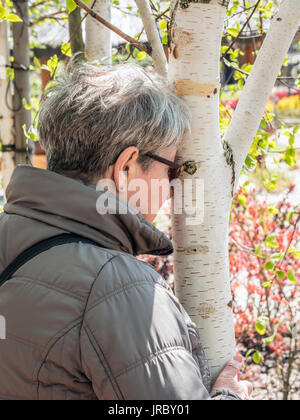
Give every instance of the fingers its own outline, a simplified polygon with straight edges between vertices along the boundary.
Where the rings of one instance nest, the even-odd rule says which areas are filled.
[[[241,371],[244,367],[244,359],[240,354],[236,354],[236,355],[233,359],[229,361],[224,370],[227,373],[225,374],[229,374],[232,376],[236,376],[236,374],[239,381],[241,376]]]
[[[240,354],[236,354],[234,358],[229,361],[227,365],[228,366],[236,368],[240,370],[244,365],[244,359]]]
[[[244,361],[244,358],[241,354],[237,353],[233,359],[241,363]]]
[[[242,363],[234,359],[230,360],[232,361],[229,361],[226,367],[234,368],[235,369],[239,371],[241,369],[242,365]]]
[[[248,395],[251,396],[251,393],[252,395],[254,389],[252,383],[251,383],[247,381],[246,380],[247,392],[248,390]]]

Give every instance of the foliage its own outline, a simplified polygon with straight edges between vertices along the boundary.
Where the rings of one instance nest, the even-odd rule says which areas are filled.
[[[231,229],[230,240],[230,270],[232,277],[232,290],[235,298],[233,308],[236,319],[235,327],[237,339],[248,351],[246,356],[252,356],[253,362],[263,364],[265,358],[271,359],[277,367],[284,394],[284,399],[287,399],[291,390],[291,374],[299,359],[300,349],[300,318],[299,314],[300,290],[300,207],[293,208],[287,198],[294,189],[291,185],[285,197],[273,207],[264,202],[258,203],[255,190],[248,192],[241,189],[233,204],[230,225]],[[241,204],[240,196],[245,198]]]
[[[249,366],[253,363],[265,367],[264,363],[269,360],[276,367],[285,399],[287,399],[291,390],[291,378],[292,372],[299,360],[300,348],[300,317],[298,308],[300,304],[300,207],[293,208],[287,199],[294,189],[292,184],[283,199],[274,205],[268,205],[266,201],[258,202],[256,189],[240,188],[233,201],[230,224],[230,241],[229,256],[233,298],[233,309],[235,317],[235,329],[237,340],[247,360]],[[172,286],[173,272],[173,257],[140,256],[140,259],[153,265]],[[171,239],[170,218],[170,203],[166,203],[160,214],[159,226]],[[248,373],[252,370],[248,368],[244,378],[249,378]]]
[[[22,20],[19,16],[14,13],[12,13],[11,14],[10,9],[12,6],[12,1],[6,1],[7,6],[5,6],[3,5],[1,0],[0,1],[0,22],[5,20],[11,22],[22,22]]]

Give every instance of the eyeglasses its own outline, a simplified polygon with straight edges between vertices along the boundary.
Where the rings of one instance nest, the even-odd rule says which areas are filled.
[[[165,158],[150,152],[145,154],[145,156],[147,156],[153,159],[165,164],[169,166],[168,174],[170,182],[179,177],[182,172],[186,170],[186,165],[184,164],[178,164]]]
[[[191,175],[192,175],[197,171],[199,162],[196,162],[192,160],[187,161],[182,164],[178,164],[163,157],[155,154],[151,152],[149,152],[142,155],[147,156],[153,159],[169,166],[168,174],[169,180],[170,182],[179,177],[181,173],[185,171],[186,172]],[[122,152],[119,153],[119,154],[114,160],[111,164],[111,165],[115,164],[118,158]]]

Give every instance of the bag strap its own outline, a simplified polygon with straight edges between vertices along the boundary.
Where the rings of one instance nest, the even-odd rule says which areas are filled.
[[[103,246],[91,240],[75,234],[62,234],[57,236],[49,238],[45,240],[40,241],[24,251],[13,260],[5,269],[0,276],[0,287],[11,278],[16,271],[27,262],[39,254],[50,249],[51,248],[59,245],[71,243],[76,243],[80,242],[95,245],[99,247],[103,247]]]

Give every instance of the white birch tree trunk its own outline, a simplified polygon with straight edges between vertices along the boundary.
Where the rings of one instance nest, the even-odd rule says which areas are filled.
[[[283,0],[278,17],[274,17],[270,33],[260,52],[246,87],[241,97],[239,106],[226,136],[226,158],[220,136],[219,118],[220,64],[220,51],[226,7],[220,0],[211,0],[209,3],[171,0],[170,56],[168,75],[169,84],[185,102],[192,112],[192,133],[178,152],[177,161],[182,162],[189,160],[200,162],[197,172],[192,176],[184,173],[182,180],[193,179],[193,206],[197,194],[201,196],[203,188],[204,213],[199,212],[193,218],[188,214],[174,214],[175,204],[172,200],[173,212],[172,217],[174,252],[175,293],[193,320],[197,324],[211,368],[214,380],[235,352],[235,344],[229,273],[228,242],[229,232],[229,220],[233,189],[233,168],[235,171],[236,187],[240,171],[256,133],[273,86],[291,42],[300,22],[300,0]],[[188,192],[182,195],[186,201],[190,195]],[[230,161],[233,158],[237,160],[233,166]],[[181,7],[184,2],[187,8]]]
[[[89,14],[86,19],[85,28],[86,37],[85,44],[85,55],[88,60],[97,60],[103,64],[112,64],[112,48],[111,31],[91,16]],[[93,10],[103,18],[110,22],[111,20],[111,4],[110,0],[96,0]]]
[[[186,214],[176,214],[172,211],[174,254],[175,293],[193,320],[197,324],[214,377],[234,354],[235,346],[232,311],[229,305],[232,300],[229,281],[228,244],[229,214],[232,200],[230,184],[231,169],[226,163],[220,138],[219,117],[220,67],[220,51],[226,8],[220,5],[217,0],[213,0],[210,4],[192,3],[185,9],[178,7],[173,16],[174,21],[171,31],[171,47],[169,65],[169,83],[189,107],[192,113],[192,134],[178,151],[177,161],[195,160],[200,163],[196,175],[183,174],[183,179],[193,179],[193,192],[195,197],[196,189],[196,179],[202,180],[204,191],[204,209],[203,222]],[[198,194],[201,194],[201,185],[198,189]],[[173,6],[178,2],[174,1]]]
[[[164,77],[167,77],[167,61],[160,38],[158,29],[157,29],[155,20],[150,7],[149,0],[135,0],[141,15],[141,16],[148,40],[151,45],[152,49],[152,57],[156,71]]]
[[[23,130],[23,126],[25,123],[27,131],[31,125],[31,111],[25,109],[22,103],[24,97],[29,104],[30,102],[30,70],[29,72],[30,61],[29,28],[28,1],[24,0],[14,0],[15,6],[23,20],[22,22],[15,22],[12,24],[13,40],[13,50],[15,70],[15,86],[13,98],[14,110],[14,127],[15,135],[16,157],[16,164],[27,164],[32,158],[30,154],[26,151],[33,146],[27,140]]]
[[[8,37],[8,25],[6,21],[0,22],[0,43],[1,47],[0,54],[0,122],[0,142],[4,145],[14,145],[13,128],[13,117],[12,113],[7,106],[7,101],[12,107],[12,98],[9,89],[7,93],[6,72],[5,67],[9,62]],[[2,174],[3,188],[5,190],[10,180],[13,171],[15,167],[15,153],[12,151],[7,151],[2,154]]]

